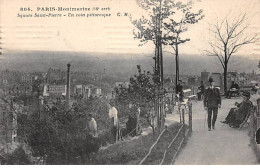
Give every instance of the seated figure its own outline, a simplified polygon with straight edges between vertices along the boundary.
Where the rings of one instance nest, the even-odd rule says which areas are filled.
[[[239,89],[240,89],[238,85],[238,84],[233,81],[232,82],[232,83],[228,92],[227,97],[227,98],[231,98],[231,96],[235,94],[239,94]]]
[[[249,92],[245,92],[241,95],[243,96],[243,101],[240,103],[235,102],[237,103],[234,104],[238,107],[234,108],[231,108],[229,112],[229,113],[225,119],[225,121],[221,121],[222,123],[229,124],[229,126],[236,128],[238,128],[240,125],[244,120],[247,115],[250,111],[250,108],[253,107],[252,102],[248,99],[250,99],[250,94]]]

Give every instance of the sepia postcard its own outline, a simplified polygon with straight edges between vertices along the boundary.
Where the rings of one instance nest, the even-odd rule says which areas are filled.
[[[260,0],[84,0],[0,0],[0,165],[7,165],[259,165],[260,159]]]

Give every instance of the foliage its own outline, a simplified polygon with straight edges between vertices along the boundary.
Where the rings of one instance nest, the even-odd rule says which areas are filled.
[[[0,157],[1,164],[6,165],[26,165],[30,164],[30,159],[29,161],[28,157],[25,152],[22,148],[23,147],[18,147],[15,151],[10,154],[5,154],[1,156]]]
[[[138,2],[139,6],[147,11],[147,16],[143,16],[136,20],[131,17],[131,21],[136,28],[134,31],[134,37],[140,40],[140,47],[149,41],[151,41],[157,46],[162,44],[171,46],[175,50],[176,68],[176,85],[179,78],[179,58],[178,46],[190,40],[189,38],[182,39],[180,35],[187,31],[188,31],[188,25],[196,23],[204,17],[202,10],[194,12],[192,11],[193,1],[191,0],[185,3],[180,1],[170,0],[139,0]],[[156,62],[156,58],[157,48],[155,54],[154,58]]]
[[[86,163],[92,154],[97,152],[99,150],[101,143],[101,139],[93,137],[87,134],[88,133],[82,130],[86,127],[87,121],[86,117],[88,113],[93,113],[98,123],[106,122],[106,108],[103,104],[103,100],[95,99],[94,98],[89,100],[82,100],[74,104],[73,108],[69,108],[63,103],[57,103],[52,107],[43,107],[39,109],[41,111],[35,111],[30,115],[18,114],[18,134],[31,149],[34,157],[35,156],[47,159],[46,160],[47,164],[71,164]],[[104,128],[108,127],[104,124],[102,124]]]
[[[203,19],[204,15],[203,16],[202,10],[195,12],[192,11],[193,2],[191,1],[186,2],[188,3],[177,2],[174,6],[174,17],[173,18],[169,17],[169,21],[164,23],[164,29],[165,29],[167,33],[165,34],[163,38],[165,40],[161,41],[166,45],[170,46],[174,49],[175,53],[176,67],[176,81],[175,83],[177,87],[177,82],[179,79],[179,50],[178,48],[180,44],[183,44],[191,40],[188,38],[181,39],[181,35],[187,31],[188,31],[188,25],[198,23],[199,20]]]
[[[149,41],[153,41],[154,44],[156,44],[156,39],[159,33],[158,30],[158,24],[159,22],[163,23],[163,20],[169,16],[171,14],[173,14],[173,12],[169,10],[174,6],[174,4],[172,0],[138,0],[138,5],[142,8],[146,10],[148,16],[143,16],[139,19],[135,19],[131,16],[130,18],[133,24],[136,28],[133,33],[134,33],[134,37],[140,40],[140,47]]]
[[[138,74],[130,78],[130,83],[128,87],[126,86],[122,86],[118,88],[115,89],[116,94],[116,98],[115,99],[119,106],[124,106],[125,108],[126,106],[125,111],[127,111],[128,115],[131,115],[129,110],[128,108],[130,103],[135,107],[140,109],[140,116],[144,117],[148,120],[147,121],[152,128],[154,128],[154,126],[152,122],[151,123],[151,118],[153,118],[152,110],[155,106],[156,92],[157,83],[156,82],[157,77],[149,72],[142,71],[140,66],[138,64],[137,68],[138,70]]]
[[[172,10],[175,9],[173,14],[175,17],[173,18],[169,17],[169,23],[168,21],[163,24],[165,25],[163,25],[166,30],[167,33],[164,36],[166,46],[167,45],[171,45],[176,52],[176,46],[180,44],[182,44],[190,40],[189,38],[181,39],[180,35],[185,32],[188,31],[188,25],[197,23],[204,17],[202,9],[196,12],[193,12],[192,9],[193,3],[194,2],[190,1],[186,3],[181,2],[177,2]]]
[[[141,136],[139,138],[130,140],[131,141],[123,141],[122,143],[118,143],[107,148],[99,151],[96,156],[93,160],[94,160],[93,164],[106,165],[137,165],[145,156],[148,152],[150,148],[154,143],[154,136],[151,132],[147,135]],[[152,155],[153,158],[151,162],[146,164],[149,164],[154,161],[157,161],[162,159],[163,153],[159,154],[158,153],[162,151],[164,152],[165,148],[162,148],[162,146],[166,146],[167,149],[168,146],[171,142],[180,128],[181,124],[176,123],[169,126],[167,131],[163,134],[168,134],[169,136],[168,137],[164,136],[161,137],[159,141],[160,145],[157,144],[153,150],[152,149],[153,157]],[[179,145],[180,142],[175,143],[175,142],[171,145],[171,149],[177,149]],[[181,140],[182,137],[177,137],[177,141]],[[171,160],[174,154],[171,153]],[[156,134],[155,138],[156,138],[160,135]]]

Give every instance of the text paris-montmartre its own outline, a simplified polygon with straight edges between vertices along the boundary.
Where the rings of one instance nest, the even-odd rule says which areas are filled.
[[[88,7],[37,7],[37,11],[43,11],[41,12],[52,11],[68,11],[66,12],[71,11],[88,11],[92,10]],[[98,8],[96,7],[93,8],[94,10]]]

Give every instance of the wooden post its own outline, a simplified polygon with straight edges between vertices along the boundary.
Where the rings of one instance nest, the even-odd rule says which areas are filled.
[[[185,139],[185,113],[183,108],[182,111],[182,117],[183,131],[183,136]]]
[[[181,110],[179,103],[178,104],[178,110],[180,117],[180,123],[182,123],[182,114],[180,110]]]
[[[136,135],[139,135],[139,120],[140,116],[139,118],[140,114],[140,108],[137,108],[136,115],[137,122],[136,123]]]
[[[114,118],[113,116],[110,120],[110,136],[111,140],[110,138],[112,144],[115,143],[116,143],[116,141],[117,137],[115,136],[114,129]]]
[[[188,104],[189,110],[189,125],[191,132],[192,130],[192,103],[190,100]]]
[[[67,65],[67,81],[66,96],[66,100],[69,106],[70,94],[70,66],[72,65],[68,64]]]

